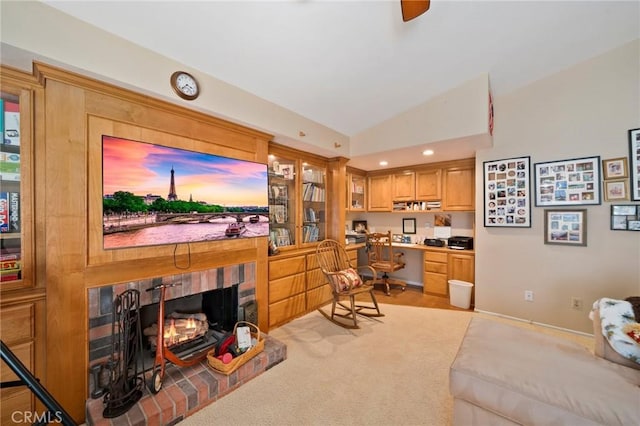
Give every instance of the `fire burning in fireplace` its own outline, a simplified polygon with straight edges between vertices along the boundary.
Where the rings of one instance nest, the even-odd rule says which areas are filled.
[[[164,323],[163,343],[164,347],[170,347],[176,345],[185,343],[203,336],[207,333],[209,326],[205,313],[186,314],[177,312],[173,312],[165,318]],[[143,333],[147,338],[152,350],[155,350],[157,343],[158,323],[155,323],[150,326],[145,328]]]

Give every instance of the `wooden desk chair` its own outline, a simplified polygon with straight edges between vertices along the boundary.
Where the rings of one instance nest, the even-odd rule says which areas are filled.
[[[396,271],[404,268],[405,264],[404,257],[404,253],[396,251],[392,245],[391,230],[386,233],[373,233],[367,234],[367,238],[368,264],[378,272],[383,272],[382,277],[375,276],[374,284],[383,284],[386,288],[386,294],[390,296],[390,285],[396,285],[401,286],[403,292],[406,286],[406,282],[389,277],[388,273],[392,273]]]
[[[365,281],[358,272],[358,268],[368,268],[375,280],[376,274],[375,269],[367,265],[359,267],[352,265],[343,246],[335,240],[326,239],[317,246],[316,253],[319,265],[331,287],[333,297],[331,315],[326,314],[321,308],[318,309],[322,314],[336,324],[346,328],[359,328],[357,324],[357,314],[376,317],[385,316],[380,311],[373,290],[372,280]],[[356,296],[367,293],[371,296],[371,304],[362,304],[356,303]],[[335,316],[351,320],[352,324],[336,320]],[[336,307],[342,308],[346,313],[336,313]],[[348,306],[342,301],[346,299],[350,302]],[[363,303],[369,302],[358,301]]]

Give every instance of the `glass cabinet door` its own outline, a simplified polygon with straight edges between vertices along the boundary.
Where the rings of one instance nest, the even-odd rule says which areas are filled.
[[[353,174],[351,174],[349,179],[350,185],[348,192],[349,197],[350,201],[349,208],[350,211],[365,211],[365,193],[366,177]]]
[[[20,97],[2,91],[0,101],[0,133],[3,139],[0,145],[0,276],[2,284],[23,280],[23,271],[22,223],[21,170],[21,142]]]
[[[303,163],[302,170],[302,211],[303,217],[302,224],[302,243],[312,243],[324,240],[326,232],[326,168],[319,166],[315,166],[308,163]]]
[[[270,240],[278,247],[294,246],[296,242],[296,182],[297,178],[296,161],[274,155],[269,155],[268,171],[269,175],[269,203],[270,225]]]

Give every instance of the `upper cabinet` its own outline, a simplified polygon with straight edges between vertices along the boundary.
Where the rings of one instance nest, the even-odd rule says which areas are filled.
[[[368,211],[391,211],[395,212],[418,211],[473,211],[475,207],[475,159],[465,159],[411,167],[411,169],[382,174],[377,171],[372,173],[368,178],[369,188],[369,196]]]
[[[34,286],[33,255],[33,217],[32,210],[33,178],[33,112],[34,92],[28,83],[21,85],[20,81],[12,79],[12,73],[3,70],[0,106],[0,131],[3,139],[0,145],[0,243],[1,291]]]
[[[446,211],[471,211],[475,210],[475,163],[472,161],[466,161],[444,169],[443,188],[443,199],[442,208]]]
[[[416,187],[415,193],[417,201],[437,201],[442,199],[442,168],[434,168],[432,169],[417,171],[415,175]]]
[[[270,238],[278,248],[283,249],[297,248],[316,243],[326,238],[327,198],[326,188],[327,182],[327,164],[321,159],[313,157],[301,158],[300,153],[273,146],[270,150],[269,159],[269,200],[270,222]]]
[[[411,201],[416,199],[415,194],[415,173],[410,171],[400,173],[392,175],[392,195],[393,201]]]
[[[352,211],[365,211],[366,207],[366,192],[367,182],[366,173],[359,173],[352,170],[348,170],[347,177],[347,210]]]
[[[369,193],[367,210],[371,212],[378,211],[392,211],[392,195],[391,191],[392,175],[376,175],[368,177],[368,189]]]

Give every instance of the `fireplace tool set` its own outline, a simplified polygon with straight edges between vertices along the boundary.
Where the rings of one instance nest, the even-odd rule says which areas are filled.
[[[104,397],[105,407],[103,413],[103,418],[112,418],[120,416],[130,409],[141,398],[144,385],[144,379],[139,377],[138,364],[142,346],[142,335],[139,315],[140,297],[139,291],[130,289],[118,296],[113,303],[112,335],[111,356],[106,366],[109,372],[109,382]],[[144,364],[141,369],[144,371]]]

